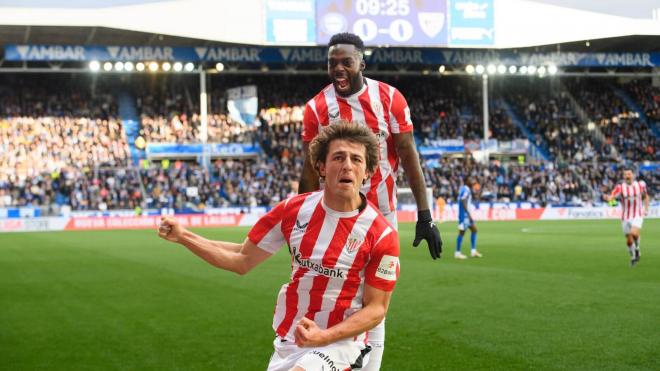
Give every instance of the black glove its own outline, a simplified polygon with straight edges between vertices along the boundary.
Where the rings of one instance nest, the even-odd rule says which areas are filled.
[[[418,212],[418,220],[416,224],[415,238],[412,246],[417,247],[420,243],[422,239],[426,240],[428,245],[431,256],[434,260],[441,257],[442,249],[442,242],[439,230],[431,218],[430,210],[422,210]]]

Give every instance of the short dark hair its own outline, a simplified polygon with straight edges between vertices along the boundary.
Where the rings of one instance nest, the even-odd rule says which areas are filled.
[[[352,123],[342,120],[337,123],[325,127],[312,141],[309,146],[310,159],[315,169],[318,171],[317,165],[319,161],[323,162],[326,160],[331,142],[335,140],[345,140],[352,143],[363,144],[365,147],[366,170],[371,173],[375,171],[378,165],[379,151],[379,143],[375,134],[368,128],[358,123]]]
[[[349,44],[354,45],[356,49],[362,53],[364,53],[365,49],[364,44],[361,38],[357,35],[352,33],[344,32],[345,33],[340,33],[333,35],[328,43],[328,47],[339,44]]]

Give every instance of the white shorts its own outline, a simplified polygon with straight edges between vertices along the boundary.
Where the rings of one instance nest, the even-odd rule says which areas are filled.
[[[268,371],[287,371],[296,366],[301,367],[309,371],[321,370],[332,371],[337,371],[349,369],[356,370],[360,370],[368,361],[371,348],[365,344],[363,340],[353,341],[353,339],[345,339],[323,347],[311,348],[304,348],[298,347],[295,343],[288,341],[282,341],[278,336],[274,341],[274,351],[268,366]]]
[[[367,338],[368,342],[372,345],[377,345],[381,346],[385,341],[385,318],[380,323],[373,328],[367,331]]]
[[[634,227],[641,230],[642,228],[643,222],[643,218],[641,217],[635,217],[635,218],[624,220],[622,220],[622,229],[625,235],[630,234],[632,228]]]

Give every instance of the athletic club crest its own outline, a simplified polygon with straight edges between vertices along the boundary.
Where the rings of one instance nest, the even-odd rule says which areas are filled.
[[[347,240],[345,247],[346,252],[351,255],[355,253],[359,248],[362,244],[364,240],[358,236],[354,235],[351,235]]]
[[[383,106],[381,102],[376,100],[372,100],[371,103],[371,107],[376,117],[382,117],[384,111]]]

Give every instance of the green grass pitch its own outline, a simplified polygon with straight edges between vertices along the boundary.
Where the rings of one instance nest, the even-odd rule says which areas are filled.
[[[387,318],[387,342],[382,370],[492,370],[645,370],[660,369],[660,220],[646,220],[642,234],[642,259],[638,267],[630,268],[618,220],[599,221],[515,222],[479,223],[479,247],[485,258],[457,261],[452,258],[456,236],[455,222],[440,225],[445,244],[443,259],[432,262],[425,246],[412,249],[413,224],[400,225],[402,271]],[[0,370],[264,370],[271,354],[273,335],[271,321],[277,290],[289,278],[289,254],[284,249],[244,277],[214,269],[183,248],[158,239],[154,231],[107,231],[12,234],[0,234]],[[210,238],[243,241],[247,228],[203,229],[198,232]],[[469,251],[469,238],[465,238],[464,249]]]

